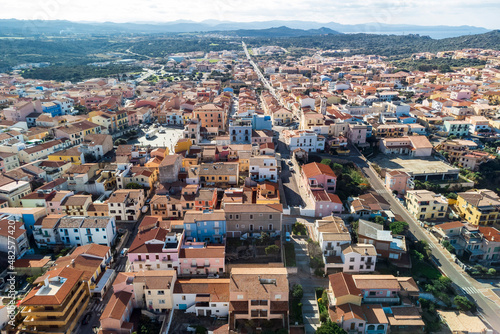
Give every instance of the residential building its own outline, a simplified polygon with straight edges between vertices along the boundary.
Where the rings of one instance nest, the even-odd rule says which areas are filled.
[[[92,122],[84,120],[84,121],[69,124],[55,128],[53,131],[56,138],[68,138],[72,145],[75,145],[83,143],[85,136],[92,134],[97,134],[101,132],[101,126]]]
[[[221,188],[226,188],[238,185],[239,179],[239,166],[238,162],[218,162],[216,163],[204,163],[200,164],[199,169],[199,181],[202,186],[209,186],[207,187],[215,186]]]
[[[212,127],[216,127],[220,131],[225,131],[226,127],[227,120],[226,119],[227,115],[227,111],[225,106],[223,107],[210,103],[206,104],[200,104],[195,106],[193,113],[194,118],[198,118],[200,120],[201,126],[207,128]]]
[[[410,263],[404,263],[409,261],[405,255],[407,254],[407,249],[405,237],[401,235],[393,235],[390,230],[384,230],[383,225],[360,219],[358,225],[358,241],[361,243],[374,245],[377,253],[377,257],[388,259],[393,264],[404,264],[409,267]],[[406,259],[406,261],[402,260]]]
[[[68,146],[63,140],[55,140],[49,141],[23,149],[18,154],[20,162],[27,163],[46,158],[51,154],[64,148]]]
[[[297,150],[295,149],[300,148],[308,152],[320,152],[324,151],[325,147],[325,136],[319,135],[315,132],[307,130],[285,130],[283,132],[284,140],[289,150],[292,151]]]
[[[284,328],[288,328],[288,313],[289,307],[288,303],[289,289],[288,277],[286,268],[233,268],[231,272],[229,290],[229,328],[234,331],[243,327],[245,322],[252,320],[258,328],[265,321],[271,321],[277,326]]]
[[[90,299],[89,283],[83,277],[85,272],[69,267],[52,269],[34,281],[35,287],[20,301],[20,313],[23,318],[23,322],[18,326],[19,330],[32,334],[43,332],[58,334],[67,334],[72,333],[86,309]]]
[[[91,155],[97,160],[101,159],[107,153],[113,150],[113,139],[111,135],[103,134],[91,134],[84,137],[83,143],[79,146],[79,150],[85,155]]]
[[[153,228],[141,231],[136,235],[131,245],[127,254],[130,270],[136,272],[144,270],[153,270],[157,271],[172,270],[179,271],[179,255],[180,249],[183,239],[183,234],[172,232],[164,228],[158,227]]]
[[[225,213],[226,223],[226,229],[227,237],[240,237],[246,233],[259,233],[264,232],[272,234],[280,232],[282,227],[282,214],[283,210],[281,204],[234,204],[226,203],[223,208]]]
[[[250,158],[249,164],[249,171],[251,180],[259,182],[268,181],[276,182],[278,179],[278,170],[277,161],[275,157],[267,156],[258,156]]]
[[[73,216],[86,216],[88,208],[92,202],[92,195],[73,195],[68,197],[67,197],[61,202],[61,206],[62,206],[65,214]]]
[[[415,157],[426,157],[431,156],[433,148],[432,144],[429,141],[426,136],[412,135],[414,136],[404,136],[396,138],[382,138],[379,142],[379,147],[381,152],[385,154],[402,154],[409,155]]]
[[[193,241],[191,242],[186,240],[179,252],[179,262],[180,266],[179,275],[190,276],[202,276],[223,274],[225,271],[225,246],[213,245],[208,245],[203,241]]]
[[[48,160],[51,161],[69,161],[74,165],[80,165],[85,163],[84,153],[78,148],[80,147],[73,147],[59,151],[53,153],[48,155]]]
[[[226,233],[226,216],[224,210],[205,210],[201,211],[187,211],[184,216],[185,241],[197,241],[221,244],[224,240],[224,236]]]
[[[144,189],[120,189],[113,192],[110,197],[107,201],[109,210],[109,216],[113,216],[118,221],[137,221],[141,213],[141,210],[145,203]]]
[[[416,219],[424,221],[426,220],[441,219],[445,217],[448,207],[448,200],[443,195],[434,193],[434,192],[426,190],[411,190],[406,192],[406,206],[410,214],[412,214]]]
[[[20,166],[18,155],[14,153],[6,152],[0,152],[0,172],[7,172],[16,168]]]
[[[405,172],[396,170],[392,170],[390,171],[386,171],[385,180],[385,187],[393,193],[404,195],[408,190],[412,190],[414,188],[414,184],[412,176]]]
[[[379,194],[375,192],[369,192],[369,193],[361,195],[357,197],[351,198],[348,201],[351,215],[356,218],[367,219],[373,218],[377,216],[381,216],[386,211],[390,210],[390,206],[384,198]]]
[[[481,189],[479,190],[472,190],[458,193],[457,201],[455,207],[462,218],[474,225],[490,225],[500,223],[500,198],[494,191],[486,189]]]
[[[201,316],[215,316],[226,317],[229,313],[229,291],[230,279],[212,279],[200,278],[184,279],[180,278],[175,283],[173,294],[173,308],[183,310],[187,313],[194,313]]]
[[[113,217],[89,217],[65,216],[59,220],[56,226],[58,230],[61,241],[63,244],[73,246],[79,246],[94,243],[102,245],[111,246],[114,244],[116,233],[116,224]]]
[[[173,293],[174,287],[177,277],[176,270],[141,270],[135,274],[135,277],[133,281],[133,290],[135,295],[135,299],[138,307],[143,308],[149,311],[159,313],[163,313],[173,308]]]
[[[317,189],[323,189],[329,192],[334,193],[336,189],[336,185],[337,177],[329,165],[314,162],[304,165],[302,168],[301,175],[303,182],[310,190]]]
[[[31,193],[31,187],[29,182],[21,180],[15,180],[4,175],[0,175],[0,199],[7,201],[10,207],[19,207],[21,204],[21,199],[30,193]]]
[[[17,259],[23,257],[30,248],[27,232],[23,223],[4,216],[0,221],[0,253],[7,254],[11,254],[12,251]]]
[[[452,120],[454,121],[445,120],[443,123],[443,131],[447,133],[448,137],[449,136],[453,135],[457,137],[461,137],[468,136],[469,134],[469,130],[470,124],[468,121],[462,120]]]

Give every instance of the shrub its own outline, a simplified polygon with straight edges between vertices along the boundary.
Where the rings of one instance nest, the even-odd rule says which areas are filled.
[[[457,296],[454,298],[454,302],[459,310],[463,311],[467,311],[472,310],[475,308],[475,305],[464,296]]]
[[[320,268],[316,268],[314,272],[314,276],[315,275],[319,277],[324,277],[325,274],[324,269]]]
[[[307,229],[305,225],[301,223],[297,222],[292,225],[292,233],[299,236],[304,235],[304,236],[307,235]]]
[[[294,284],[292,288],[292,297],[294,298],[301,299],[303,296],[303,289],[301,285],[299,284]]]
[[[493,268],[489,268],[487,274],[490,275],[495,275],[496,273],[496,269]]]

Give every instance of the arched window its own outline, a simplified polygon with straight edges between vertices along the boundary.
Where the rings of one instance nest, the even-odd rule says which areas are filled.
[[[385,326],[381,324],[377,326],[377,330],[384,330],[385,328]]]
[[[369,325],[367,328],[367,330],[375,330],[375,325]]]

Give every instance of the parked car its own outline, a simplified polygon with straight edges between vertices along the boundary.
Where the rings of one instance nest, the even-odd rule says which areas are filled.
[[[286,242],[290,242],[291,240],[290,236],[290,232],[286,232],[285,236],[285,240]]]
[[[92,314],[93,313],[89,312],[87,313],[86,313],[82,320],[82,325],[87,325],[89,323],[92,316]]]
[[[129,248],[123,248],[120,254],[122,256],[126,256],[128,252]]]

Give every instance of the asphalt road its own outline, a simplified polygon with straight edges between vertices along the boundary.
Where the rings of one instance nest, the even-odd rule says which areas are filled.
[[[450,256],[420,225],[407,211],[402,205],[399,200],[395,199],[384,186],[380,178],[369,166],[365,158],[359,155],[355,156],[352,155],[345,158],[350,160],[357,164],[362,170],[369,181],[373,189],[385,198],[390,205],[393,212],[401,216],[405,221],[409,223],[409,232],[418,240],[424,240],[429,243],[435,263],[443,273],[462,289],[464,295],[477,304],[479,313],[488,324],[498,333],[500,330],[500,307],[484,296],[477,288],[481,285],[463,271],[460,267],[450,260]]]

